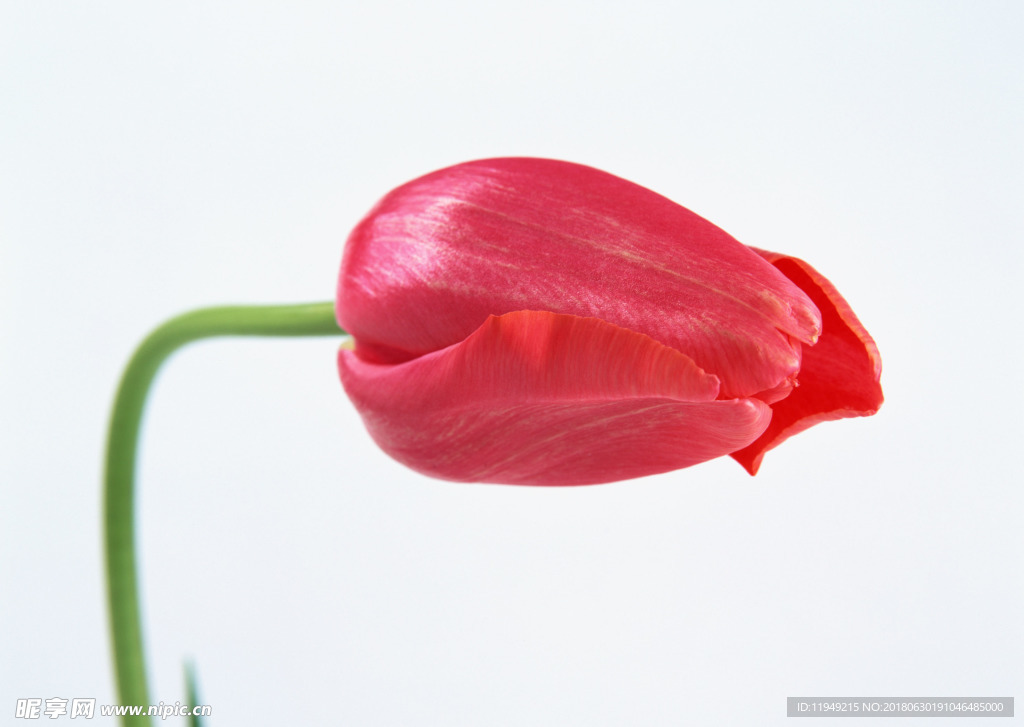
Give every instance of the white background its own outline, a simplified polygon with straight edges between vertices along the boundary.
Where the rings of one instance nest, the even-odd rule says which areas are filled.
[[[182,700],[181,661],[193,657],[216,724],[481,725],[783,725],[787,696],[1024,696],[1021,290],[1024,183],[1024,6],[1016,2],[487,3],[440,0],[428,3],[5,3],[0,18],[0,715],[13,715],[17,697],[89,697],[114,702],[101,567],[99,476],[108,407],[122,366],[142,335],[172,314],[209,304],[330,301],[345,235],[379,196],[412,177],[462,160],[499,155],[549,156],[595,165],[666,194],[751,244],[802,256],[833,279],[880,345],[887,402],[877,417],[821,425],[770,453],[755,480],[729,459],[640,481],[564,490],[449,484],[410,473],[375,449],[335,378],[336,340],[222,340],[195,345],[172,360],[155,388],[144,432],[140,477],[141,562],[153,700]]]

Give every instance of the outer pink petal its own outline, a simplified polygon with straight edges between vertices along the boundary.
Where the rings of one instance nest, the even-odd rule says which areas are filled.
[[[462,342],[490,316],[526,309],[596,317],[649,336],[684,353],[722,381],[722,398],[742,397],[785,387],[800,368],[800,342],[814,342],[819,331],[819,313],[804,293],[759,256],[714,225],[656,193],[596,169],[560,161],[521,158],[482,160],[444,169],[408,183],[387,195],[352,232],[346,247],[338,291],[338,317],[340,325],[356,337],[365,360],[390,363],[403,361]]]
[[[849,417],[873,415],[884,401],[880,385],[881,361],[877,346],[848,304],[830,282],[809,264],[797,258],[754,249],[806,292],[821,311],[823,323],[822,334],[816,345],[804,348],[802,365],[797,386],[788,397],[772,405],[773,415],[769,426],[756,442],[731,455],[752,474],[756,474],[765,452],[777,446],[790,437],[820,422]]]
[[[579,485],[621,480],[677,469],[732,452],[756,439],[771,418],[768,406],[757,399],[718,401],[719,382],[684,355],[649,338],[598,319],[531,311],[520,311],[488,319],[462,342],[401,364],[371,363],[350,350],[339,353],[339,367],[343,384],[377,443],[395,459],[425,474],[450,480],[538,485]]]

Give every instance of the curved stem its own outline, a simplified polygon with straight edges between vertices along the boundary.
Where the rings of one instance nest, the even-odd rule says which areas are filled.
[[[104,526],[109,612],[119,704],[143,706],[143,717],[124,717],[123,724],[149,724],[145,709],[149,705],[139,603],[135,547],[134,488],[139,430],[149,389],[162,363],[177,349],[192,341],[217,336],[319,336],[344,334],[335,322],[333,303],[269,306],[228,306],[200,309],[175,317],[154,330],[135,351],[122,376],[116,396],[108,433],[104,478]]]

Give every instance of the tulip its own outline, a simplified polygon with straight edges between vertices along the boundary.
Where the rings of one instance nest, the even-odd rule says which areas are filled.
[[[387,194],[351,232],[343,256],[336,306],[337,323],[354,337],[354,347],[339,352],[340,379],[376,443],[395,459],[424,474],[449,480],[536,485],[594,484],[666,472],[729,454],[755,475],[766,451],[819,421],[873,414],[882,402],[879,353],[872,339],[832,284],[808,264],[796,258],[747,247],[696,214],[643,187],[589,167],[554,160],[509,158],[477,161],[446,168],[408,183]]]

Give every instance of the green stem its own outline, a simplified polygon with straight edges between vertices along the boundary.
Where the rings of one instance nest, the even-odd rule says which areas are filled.
[[[119,704],[145,706],[150,704],[147,686],[139,600],[135,549],[134,488],[139,430],[149,389],[161,365],[175,350],[195,340],[218,336],[320,336],[344,334],[335,321],[333,303],[272,306],[229,306],[200,309],[173,318],[156,329],[141,343],[126,367],[116,395],[108,435],[104,480],[104,523],[109,611]],[[124,725],[149,724],[148,716],[124,718]]]

